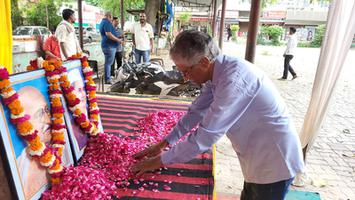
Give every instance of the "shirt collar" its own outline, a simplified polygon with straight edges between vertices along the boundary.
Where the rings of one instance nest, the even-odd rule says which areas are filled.
[[[224,55],[221,55],[217,56],[217,57],[214,62],[214,66],[212,79],[212,83],[214,86],[217,82],[218,77],[219,78],[222,68],[225,56]]]

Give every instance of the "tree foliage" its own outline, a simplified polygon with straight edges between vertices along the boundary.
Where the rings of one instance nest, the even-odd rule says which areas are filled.
[[[262,37],[266,37],[265,36],[270,40],[273,45],[280,45],[280,36],[281,36],[283,32],[283,28],[277,25],[272,25],[274,26],[262,26],[260,30],[260,33]]]
[[[112,12],[114,16],[120,16],[121,11],[120,0],[113,1],[111,0],[87,0],[85,1],[89,3],[92,5],[100,7],[108,11],[110,11]],[[127,20],[128,15],[127,10],[133,9],[134,10],[140,9],[144,9],[145,3],[145,1],[143,0],[125,0],[123,1],[124,5],[124,15]]]
[[[316,29],[314,38],[312,42],[311,41],[311,46],[314,47],[319,47],[323,44],[322,43],[325,33],[326,29],[326,25],[324,24],[320,25],[316,28]]]
[[[57,12],[59,8],[59,4],[53,0],[41,0],[37,3],[33,4],[29,4],[27,5],[27,9],[25,10],[26,20],[26,24],[28,25],[47,26],[47,12],[48,10],[48,14],[49,28],[51,29],[57,26],[61,20],[61,16],[59,16]]]
[[[190,19],[192,15],[193,14],[189,12],[185,12],[181,14],[179,18],[182,24],[186,24]]]
[[[234,24],[230,26],[232,33],[232,40],[235,41],[237,40],[237,33],[240,27],[238,26],[240,25]]]
[[[19,26],[23,25],[23,18],[22,16],[23,14],[19,8],[18,1],[19,0],[11,0],[11,12],[12,28],[14,29],[18,27]]]

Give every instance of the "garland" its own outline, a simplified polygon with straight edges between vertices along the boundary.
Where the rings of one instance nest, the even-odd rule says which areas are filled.
[[[30,65],[27,66],[27,71],[32,71],[38,69],[39,69],[38,63],[37,59],[33,59],[35,60],[30,60]]]
[[[30,120],[30,116],[24,113],[24,108],[23,108],[19,99],[19,96],[15,90],[11,87],[9,79],[9,74],[6,68],[0,66],[0,92],[3,99],[4,104],[9,108],[11,114],[10,119],[11,119],[11,123],[15,125],[18,133],[27,143],[30,156],[38,160],[41,165],[47,168],[47,170],[51,177],[52,184],[58,184],[60,181],[60,176],[63,169],[61,162],[61,157],[64,146],[64,136],[62,131],[66,128],[63,119],[63,114],[59,111],[52,114],[57,117],[53,120],[53,127],[62,127],[63,130],[59,129],[55,129],[52,133],[52,140],[55,141],[52,147],[48,146],[41,141],[37,130],[34,129],[32,123],[28,120]],[[51,100],[51,105],[60,108],[60,99],[54,98],[55,94]]]
[[[91,136],[96,136],[99,132],[98,127],[99,113],[99,109],[97,104],[96,91],[96,86],[94,82],[92,77],[94,73],[89,65],[86,57],[81,57],[81,54],[77,54],[67,59],[72,60],[80,59],[82,65],[83,71],[85,78],[85,88],[88,95],[89,105],[89,119],[86,114],[81,111],[79,104],[80,104],[80,100],[74,92],[74,87],[70,83],[68,79],[67,73],[67,69],[62,66],[62,62],[52,62],[46,61],[43,63],[43,67],[46,71],[46,77],[55,75],[59,76],[60,85],[62,89],[70,110],[74,117],[75,121],[81,128],[83,130]]]
[[[96,86],[92,78],[93,72],[88,63],[87,57],[82,57],[79,53],[67,59],[69,60],[80,59],[82,64],[83,71],[85,78],[85,86],[89,102],[89,118],[81,111],[79,106],[80,100],[74,93],[74,89],[71,85],[67,77],[67,70],[62,65],[62,61],[43,61],[43,67],[46,72],[47,81],[49,85],[49,90],[51,107],[52,125],[51,129],[52,141],[52,147],[48,146],[43,143],[38,135],[38,131],[33,129],[33,126],[29,120],[30,116],[25,114],[17,93],[10,85],[9,74],[6,68],[0,66],[0,92],[3,99],[4,103],[9,109],[11,113],[11,121],[16,127],[19,135],[27,142],[30,156],[36,158],[42,166],[47,167],[47,171],[51,176],[51,180],[52,184],[57,184],[61,181],[60,177],[63,170],[62,161],[61,157],[65,146],[65,141],[64,132],[66,128],[64,121],[64,109],[60,99],[63,89],[64,95],[69,105],[69,109],[72,113],[76,122],[84,131],[94,137],[99,133],[97,128],[99,117],[99,109],[97,104],[96,91]],[[28,70],[33,70],[38,68],[37,59],[30,63],[33,68]]]

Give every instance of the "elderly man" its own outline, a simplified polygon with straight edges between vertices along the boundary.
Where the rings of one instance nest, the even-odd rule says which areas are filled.
[[[296,173],[303,171],[304,167],[300,143],[297,133],[287,111],[286,106],[272,82],[263,73],[250,63],[243,59],[221,55],[217,46],[211,37],[205,33],[192,30],[188,30],[179,34],[170,50],[170,56],[178,68],[187,79],[191,79],[195,83],[203,86],[201,95],[194,101],[185,115],[168,135],[160,142],[136,154],[137,159],[144,158],[130,169],[139,176],[146,171],[156,169],[164,165],[180,162],[187,162],[199,154],[209,149],[225,134],[230,140],[239,159],[245,180],[240,200],[283,200]],[[199,125],[198,129],[179,144],[175,143],[196,125]],[[164,148],[169,145],[173,146],[170,150],[163,152]]]
[[[62,60],[65,60],[70,57],[77,53],[82,53],[82,50],[79,44],[77,37],[75,33],[75,30],[73,25],[76,20],[74,11],[70,9],[64,9],[62,12],[63,21],[58,25],[55,34],[60,46],[60,51]]]
[[[154,35],[152,26],[148,23],[146,21],[146,14],[144,13],[140,13],[140,22],[133,25],[132,29],[133,35],[133,43],[135,46],[135,56],[136,62],[137,64],[141,63],[141,59],[143,58],[143,62],[145,63],[149,62],[150,58],[150,52],[153,52],[154,46]]]
[[[100,32],[102,39],[101,43],[101,47],[105,57],[104,70],[105,68],[105,83],[108,84],[112,84],[111,75],[111,66],[113,63],[115,58],[116,50],[118,46],[122,41],[123,40],[119,38],[119,36],[112,23],[112,13],[110,12],[105,12],[105,18],[103,18],[100,24]]]

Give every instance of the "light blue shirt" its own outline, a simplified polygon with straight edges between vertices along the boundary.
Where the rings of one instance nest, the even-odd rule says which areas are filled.
[[[187,162],[208,149],[220,139],[224,134],[228,136],[239,159],[243,173],[246,182],[262,184],[271,183],[292,178],[299,172],[303,171],[304,167],[300,141],[292,121],[289,116],[284,102],[273,84],[261,71],[245,60],[226,56],[218,56],[215,61],[212,81],[205,82],[201,94],[191,105],[186,115],[180,120],[172,131],[165,139],[168,143],[173,145],[184,135],[199,123],[199,128],[184,141],[176,145],[162,154],[161,158],[164,165],[180,162]]]

